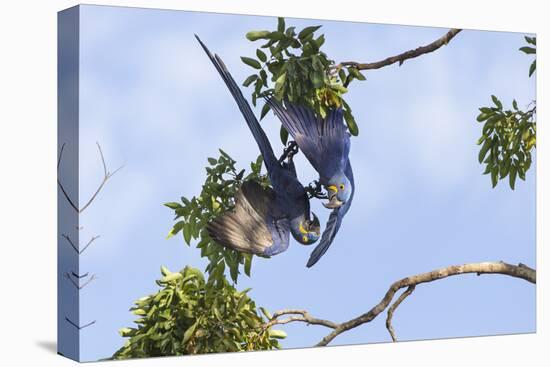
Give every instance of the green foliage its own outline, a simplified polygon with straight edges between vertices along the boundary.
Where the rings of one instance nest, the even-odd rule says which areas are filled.
[[[527,46],[521,47],[519,50],[529,55],[530,54],[536,54],[536,37],[531,37],[525,36],[525,38],[526,42],[535,47]],[[535,71],[536,69],[536,59],[532,61],[532,62],[529,69],[529,76],[530,78]]]
[[[211,274],[207,282],[200,270],[187,266],[181,272],[172,273],[165,267],[161,267],[162,279],[155,281],[161,288],[157,293],[138,299],[130,310],[138,317],[135,321],[136,327],[119,329],[120,335],[128,339],[123,347],[113,354],[113,359],[121,359],[175,355],[253,350],[264,350],[280,348],[278,340],[287,336],[281,331],[263,327],[267,320],[261,315],[267,312],[262,308],[259,314],[254,301],[246,294],[250,289],[238,291],[223,278],[221,282]]]
[[[263,40],[268,41],[256,50],[256,58],[248,57],[241,57],[243,62],[254,69],[255,73],[247,77],[243,83],[244,87],[253,86],[252,101],[255,106],[258,98],[273,95],[279,101],[286,100],[306,106],[312,109],[318,116],[325,117],[329,109],[343,107],[345,120],[352,135],[358,135],[358,128],[349,105],[345,102],[342,96],[347,92],[348,85],[354,80],[366,80],[358,69],[350,66],[335,66],[333,61],[320,49],[326,40],[324,35],[315,36],[315,32],[322,26],[313,26],[307,27],[297,33],[294,26],[286,28],[284,18],[279,18],[276,31],[251,31],[246,34],[246,38],[251,41]],[[261,115],[262,119],[269,110],[269,106],[264,104]]]
[[[220,156],[216,158],[208,158],[208,165],[206,169],[206,178],[199,195],[189,199],[182,197],[180,202],[171,202],[164,205],[175,211],[175,222],[167,237],[171,237],[181,232],[185,242],[189,245],[198,239],[196,246],[201,252],[201,257],[207,258],[209,262],[205,270],[221,282],[225,280],[224,275],[227,266],[232,280],[236,283],[242,266],[246,275],[250,276],[250,271],[252,259],[252,255],[239,252],[219,245],[210,238],[206,229],[206,224],[216,217],[233,208],[234,204],[234,196],[244,181],[253,180],[265,186],[269,186],[268,176],[260,174],[263,160],[260,155],[255,162],[250,163],[251,172],[245,176],[245,169],[238,171],[235,166],[236,162],[226,153],[220,149]]]
[[[536,146],[536,101],[532,101],[532,107],[525,111],[519,109],[516,100],[513,100],[512,109],[504,110],[502,102],[496,96],[491,95],[493,106],[479,108],[480,113],[477,117],[477,121],[484,123],[482,134],[477,144],[481,146],[478,156],[479,163],[485,164],[484,174],[490,174],[493,189],[497,185],[499,180],[508,177],[510,187],[514,191],[517,175],[523,180],[532,163],[532,151]],[[535,47],[525,46],[519,49],[527,54],[536,54]],[[536,68],[536,60],[531,63],[529,71],[529,77],[533,74]],[[526,43],[536,46],[536,38],[525,37]]]
[[[525,181],[525,174],[532,164],[532,150],[536,145],[536,125],[534,108],[525,112],[517,108],[517,101],[513,100],[513,110],[503,110],[502,104],[496,97],[492,96],[494,107],[482,107],[477,118],[478,122],[484,122],[482,133],[477,145],[481,145],[478,157],[480,163],[484,163],[486,167],[484,174],[490,174],[493,188],[497,185],[499,179],[503,179],[508,176],[510,188],[515,189],[516,175]]]

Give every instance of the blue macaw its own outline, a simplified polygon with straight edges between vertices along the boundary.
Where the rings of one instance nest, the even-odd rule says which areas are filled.
[[[286,250],[289,245],[289,232],[300,244],[309,245],[315,243],[320,236],[320,228],[319,221],[316,215],[310,211],[309,198],[303,185],[298,181],[292,157],[296,150],[290,152],[286,150],[282,157],[278,159],[275,155],[268,139],[239,88],[218,55],[213,55],[197,36],[195,35],[201,45],[228,87],[244,117],[261,152],[272,187],[267,189],[262,188],[258,183],[251,181],[244,182],[235,198],[235,208],[215,219],[206,226],[209,234],[214,240],[222,245],[242,252],[265,256],[270,256],[278,254]],[[288,162],[283,161],[288,158]]]
[[[343,121],[343,110],[339,108],[329,110],[328,115],[324,119],[316,117],[310,109],[285,100],[284,105],[273,97],[265,97],[266,101],[271,108],[281,121],[284,127],[292,137],[315,170],[320,174],[318,184],[323,185],[327,192],[328,203],[323,203],[324,206],[332,210],[320,242],[312,252],[306,267],[312,267],[325,253],[333,241],[341,225],[343,218],[350,208],[354,193],[354,176],[349,158],[350,146],[350,135]],[[319,191],[319,186],[315,191]]]

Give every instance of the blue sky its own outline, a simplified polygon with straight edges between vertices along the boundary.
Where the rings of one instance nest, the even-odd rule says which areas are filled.
[[[535,266],[535,165],[513,193],[504,181],[493,190],[477,159],[480,126],[475,120],[478,106],[490,104],[490,94],[497,94],[507,106],[514,97],[522,107],[535,98],[535,81],[526,77],[531,58],[516,50],[523,45],[523,34],[465,30],[447,46],[430,55],[366,73],[367,82],[355,83],[347,97],[360,127],[360,135],[352,141],[351,157],[357,185],[354,203],[331,249],[311,270],[304,267],[312,248],[292,243],[288,251],[269,260],[254,259],[251,278],[240,277],[238,288],[253,287],[250,296],[267,309],[302,308],[321,318],[343,321],[361,314],[379,301],[393,280],[453,264],[501,260]],[[92,360],[108,357],[125,342],[116,330],[132,325],[133,315],[127,310],[135,299],[156,291],[160,264],[177,271],[188,264],[205,269],[198,250],[185,246],[181,237],[165,240],[174,216],[162,203],[199,193],[207,158],[222,148],[246,168],[259,152],[229,92],[193,37],[196,32],[213,52],[219,53],[237,81],[242,81],[251,71],[238,57],[254,55],[256,45],[243,38],[247,30],[275,28],[276,18],[93,6],[81,6],[80,61],[80,203],[84,204],[102,179],[102,167],[94,142],[100,141],[110,170],[125,164],[81,217],[81,242],[94,235],[102,235],[81,257],[80,271],[95,273],[99,278],[80,292],[81,324],[95,319],[98,323],[81,331],[81,359]],[[393,322],[399,340],[408,340],[531,332],[535,331],[535,287],[521,280],[500,276],[471,276],[456,277],[420,286],[397,311]],[[300,27],[323,24],[326,54],[338,61],[374,61],[433,41],[447,30],[438,28],[287,19],[287,23]],[[340,335],[333,345],[390,341],[382,316],[373,322]],[[290,324],[284,328],[290,336],[282,343],[285,348],[313,346],[329,331],[321,327]],[[279,124],[272,114],[261,123],[277,149],[281,150],[278,135]],[[317,177],[301,156],[297,160],[301,180],[306,184]],[[312,207],[324,223],[329,213],[317,201]]]

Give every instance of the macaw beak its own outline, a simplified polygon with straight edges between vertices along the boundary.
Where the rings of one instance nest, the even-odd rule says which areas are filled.
[[[333,209],[338,208],[344,204],[345,203],[337,199],[337,190],[331,188],[334,186],[330,186],[328,191],[328,196],[329,200],[327,203],[323,203],[324,206],[329,209]]]

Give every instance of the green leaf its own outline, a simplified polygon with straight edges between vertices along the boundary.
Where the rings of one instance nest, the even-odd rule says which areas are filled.
[[[168,268],[163,265],[161,265],[161,274],[164,276],[171,274],[171,273]]]
[[[316,88],[320,88],[324,86],[324,72],[321,70],[317,70],[310,74],[310,79],[315,89]]]
[[[498,181],[498,176],[499,170],[498,166],[494,166],[491,171],[491,175],[492,185],[493,188],[497,185]]]
[[[517,173],[517,168],[515,165],[511,165],[509,173],[509,184],[512,190],[516,189],[515,188],[515,185]]]
[[[288,139],[288,132],[281,124],[280,134],[280,138],[282,143],[286,146]]]
[[[263,307],[258,308],[260,309],[260,310],[267,319],[267,320],[271,320],[273,316],[272,315],[268,310]]]
[[[298,37],[301,41],[303,40],[320,28],[322,27],[320,26],[311,26],[304,28],[300,33],[299,31]]]
[[[169,232],[166,238],[169,239],[183,229],[185,222],[183,221],[178,221]]]
[[[256,69],[261,69],[261,64],[255,59],[247,57],[241,57],[241,60],[246,64]]]
[[[252,260],[253,256],[250,254],[246,254],[245,256],[244,271],[246,275],[250,277],[250,275]]]
[[[278,17],[278,20],[277,31],[282,33],[283,32],[285,31],[285,19],[282,17]]]
[[[523,48],[522,46],[519,50],[527,54],[536,54],[536,49],[531,47],[525,46]]]
[[[136,329],[127,328],[123,328],[119,330],[119,332],[120,336],[125,337],[129,337],[135,330]]]
[[[183,227],[183,235],[185,242],[189,245],[190,245],[191,239],[192,229],[190,223],[185,223]]]
[[[359,130],[356,122],[353,116],[350,111],[346,110],[344,112],[344,118],[345,120],[350,133],[354,136],[358,136],[359,132]]]
[[[478,157],[479,164],[480,163],[482,163],[487,153],[492,146],[492,140],[490,139],[486,139],[482,147],[479,152]]]
[[[287,337],[287,333],[282,330],[269,330],[269,336],[273,338],[279,339],[283,339]]]
[[[534,45],[536,45],[536,37],[531,37],[525,36],[525,39],[527,43]]]
[[[247,33],[246,34],[246,38],[251,41],[255,41],[259,39],[267,39],[271,32],[267,31],[263,30],[265,31],[251,31]]]
[[[317,48],[319,48],[325,43],[325,39],[324,35],[320,35],[315,41]]]
[[[265,53],[260,49],[257,49],[256,52],[256,54],[259,60],[263,62],[265,62],[267,61],[267,57]]]
[[[182,207],[179,203],[175,202],[168,202],[163,205],[171,209],[175,209],[174,210]]]
[[[260,116],[260,121],[264,118],[269,111],[270,109],[270,107],[266,102],[262,108]]]
[[[353,76],[359,80],[366,80],[365,76],[356,68],[354,67],[349,67],[348,70]]]
[[[286,73],[282,73],[277,79],[275,85],[275,94],[278,99],[282,99],[282,94],[284,90],[284,87],[286,79]]]
[[[165,283],[180,279],[184,276],[180,273],[178,272],[176,273],[172,273],[161,278],[161,281]]]
[[[530,78],[535,71],[536,69],[536,60],[532,62],[529,69],[529,76]]]
[[[502,104],[498,99],[496,96],[492,95],[491,96],[492,100],[494,104],[495,104],[497,108],[502,109]]]
[[[217,164],[217,160],[213,158],[208,158],[208,160],[209,164],[213,166]]]
[[[483,112],[479,114],[476,119],[477,119],[478,122],[481,122],[487,120],[491,115],[484,112]]]
[[[258,79],[258,75],[254,74],[247,77],[247,79],[243,82],[243,86],[248,87],[250,84]]]
[[[192,336],[198,324],[198,320],[186,330],[183,337],[182,344],[183,344],[187,343]]]

